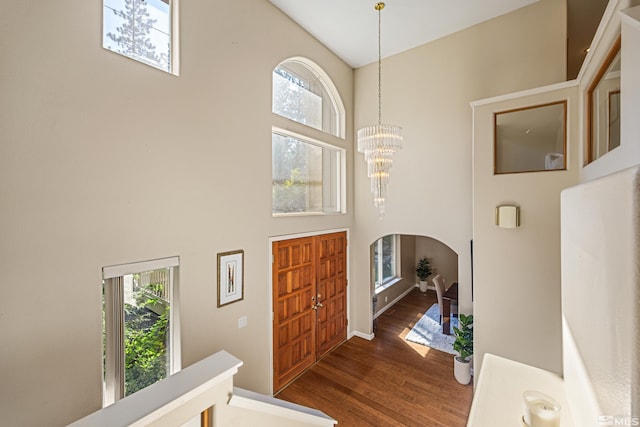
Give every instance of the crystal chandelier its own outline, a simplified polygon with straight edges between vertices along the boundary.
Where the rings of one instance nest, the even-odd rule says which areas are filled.
[[[386,190],[389,179],[389,173],[393,160],[393,155],[397,150],[402,148],[402,128],[394,125],[382,125],[381,72],[381,10],[386,6],[382,1],[373,6],[378,12],[378,124],[364,127],[358,130],[357,135],[358,152],[364,153],[364,158],[367,163],[367,174],[371,181],[371,188],[374,204],[378,209],[379,217],[384,215],[385,208]]]

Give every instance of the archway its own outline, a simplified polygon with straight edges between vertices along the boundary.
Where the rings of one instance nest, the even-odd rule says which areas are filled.
[[[396,237],[395,260],[395,274],[393,278],[384,281],[376,280],[376,272],[375,265],[376,259],[375,246],[384,236],[374,242],[371,246],[371,287],[373,331],[375,332],[377,317],[390,308],[410,292],[419,284],[415,269],[420,258],[427,257],[432,267],[432,274],[428,280],[430,284],[429,289],[434,289],[431,279],[436,274],[440,274],[445,280],[445,287],[458,280],[459,260],[458,254],[445,243],[435,238],[427,236],[399,234],[401,235],[392,235]]]

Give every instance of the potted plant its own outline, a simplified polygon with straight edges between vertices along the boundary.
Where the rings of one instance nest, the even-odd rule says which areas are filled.
[[[432,274],[432,268],[427,258],[424,257],[419,260],[416,270],[416,274],[420,280],[420,291],[424,293],[427,291],[427,281],[428,277]]]
[[[459,327],[454,327],[455,340],[453,344],[453,349],[458,352],[458,356],[454,356],[454,375],[457,381],[462,384],[469,384],[471,377],[471,357],[473,354],[473,315],[468,315],[460,314],[459,319]]]

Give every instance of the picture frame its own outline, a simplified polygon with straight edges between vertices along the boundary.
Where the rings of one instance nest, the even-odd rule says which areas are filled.
[[[244,299],[244,250],[236,250],[217,254],[217,307],[221,307]]]

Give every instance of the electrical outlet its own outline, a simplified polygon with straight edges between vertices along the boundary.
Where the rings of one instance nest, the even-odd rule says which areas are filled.
[[[238,328],[242,328],[247,326],[248,321],[247,316],[244,316],[238,319]]]
[[[388,296],[385,296],[385,303],[389,302],[388,301]]]

